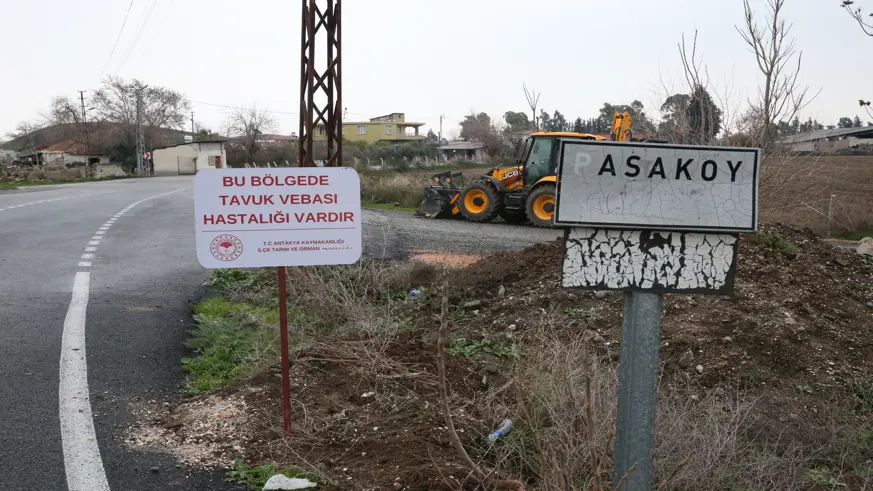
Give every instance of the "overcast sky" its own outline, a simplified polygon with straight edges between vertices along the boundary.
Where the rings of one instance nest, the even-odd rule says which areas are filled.
[[[484,111],[497,118],[508,110],[526,111],[522,82],[542,92],[540,106],[551,113],[557,108],[569,118],[595,116],[604,102],[627,103],[639,98],[652,114],[668,94],[682,89],[683,78],[676,46],[683,32],[689,40],[696,28],[699,32],[698,50],[708,68],[715,93],[728,93],[734,103],[755,92],[758,79],[754,59],[733,26],[742,22],[742,0],[628,0],[608,2],[569,0],[344,0],[343,5],[344,104],[350,121],[404,111],[408,120],[421,121],[438,131],[440,114],[445,114],[444,133],[451,136],[466,113]],[[128,0],[0,0],[0,64],[0,138],[19,121],[36,119],[56,94],[77,97],[79,89],[94,91],[102,75],[116,75],[178,90],[194,102],[195,119],[208,128],[220,129],[228,109],[204,104],[252,105],[277,112],[281,133],[298,132],[297,114],[299,102],[300,1],[294,0],[134,0],[115,53],[108,59],[129,4]],[[873,54],[873,39],[865,36],[836,0],[787,0],[786,18],[792,22],[798,48],[804,50],[802,81],[821,93],[804,114],[834,125],[840,116],[864,115],[857,99],[873,97],[873,63],[862,62]],[[873,0],[857,0],[859,4],[873,11]],[[754,0],[763,20],[764,0]]]

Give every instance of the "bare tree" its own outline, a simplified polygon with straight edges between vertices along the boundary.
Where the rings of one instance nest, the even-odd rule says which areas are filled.
[[[759,89],[758,101],[749,105],[760,107],[762,127],[758,131],[760,143],[765,146],[773,137],[775,124],[781,120],[790,120],[816,96],[809,98],[809,86],[800,86],[799,79],[803,51],[797,53],[794,40],[789,38],[792,25],[787,23],[782,17],[785,0],[767,0],[767,22],[763,27],[759,25],[748,0],[743,0],[744,10],[744,23],[742,27],[736,26],[737,30],[755,56],[759,71],[763,77],[762,85]]]
[[[82,122],[82,114],[79,106],[66,96],[58,96],[53,98],[48,112],[49,113],[42,115],[48,125],[62,124],[77,124]]]
[[[274,116],[267,112],[253,106],[249,108],[242,108],[240,107],[233,109],[226,123],[226,134],[245,150],[246,156],[248,162],[253,162],[255,154],[259,147],[259,135],[276,131],[278,125]]]
[[[137,80],[129,82],[117,77],[108,77],[102,88],[94,92],[93,102],[100,119],[119,124],[125,134],[129,143],[133,143],[135,136],[136,114],[136,92],[141,89],[143,104],[143,123],[146,140],[155,145],[162,129],[180,129],[184,127],[190,110],[190,102],[180,93],[167,88],[147,86]]]
[[[864,14],[860,7],[853,8],[854,0],[843,0],[841,6],[859,25],[863,32],[869,36],[873,37],[873,20],[869,21],[865,21]],[[871,103],[869,100],[859,99],[859,106],[863,107],[872,118],[873,116],[873,110],[871,110]],[[873,13],[871,13],[866,16],[873,18]]]
[[[856,20],[863,32],[869,36],[873,37],[873,20],[869,21],[865,20],[863,11],[860,7],[856,8],[852,7],[855,2],[852,0],[843,0],[841,7],[848,12],[850,16]],[[873,13],[871,13],[866,15],[873,18]]]
[[[532,90],[529,90],[526,83],[523,83],[523,87],[528,104],[532,112],[533,116],[532,122],[533,122],[535,131],[539,129],[537,117],[537,109],[538,103],[541,93],[538,93]]]
[[[7,133],[7,135],[10,139],[14,139],[28,136],[32,133],[40,128],[40,127],[37,123],[25,121],[20,121],[16,126],[14,130]]]

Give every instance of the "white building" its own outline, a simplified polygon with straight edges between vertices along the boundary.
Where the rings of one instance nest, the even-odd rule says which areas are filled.
[[[0,149],[0,166],[5,165],[11,165],[18,157],[18,152],[13,150]]]
[[[19,156],[22,161],[43,165],[47,169],[63,169],[73,167],[84,167],[87,162],[93,165],[108,165],[110,162],[110,157],[103,155],[89,154],[87,144],[73,140],[67,140],[48,147],[28,152],[21,152]]]
[[[187,142],[153,149],[151,153],[154,176],[191,175],[204,168],[222,168],[227,166],[227,158],[223,140],[214,140],[211,141]]]

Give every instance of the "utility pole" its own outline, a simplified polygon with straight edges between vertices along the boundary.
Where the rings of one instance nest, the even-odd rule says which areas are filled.
[[[195,132],[194,115],[194,111],[191,111],[191,123],[192,141],[196,140],[195,139]]]
[[[342,93],[341,20],[341,0],[303,0],[302,6],[301,73],[301,109],[298,142],[298,159],[300,167],[314,167],[314,140],[313,129],[321,125],[325,127],[326,151],[325,167],[342,166],[342,122],[343,116]],[[316,61],[317,51],[321,59]]]
[[[143,103],[142,92],[147,86],[140,85],[138,81],[135,87],[136,105],[136,136],[137,140],[136,144],[137,160],[137,174],[140,176],[146,175],[146,169],[147,163],[144,162],[145,146],[143,131]]]
[[[440,116],[440,123],[438,139],[438,157],[437,155],[438,162],[442,162],[442,154],[441,150],[442,146],[442,136],[443,122],[444,116],[442,113]]]
[[[93,171],[91,170],[90,157],[90,144],[89,133],[87,123],[87,112],[85,106],[85,102],[84,95],[85,91],[79,89],[81,106],[82,116],[82,120],[86,141],[86,146],[87,150],[85,166],[86,173],[86,177],[89,177],[89,170],[90,172],[90,177],[94,177],[93,176]]]

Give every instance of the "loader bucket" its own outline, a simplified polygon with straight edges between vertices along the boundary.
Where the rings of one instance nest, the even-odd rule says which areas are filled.
[[[446,172],[433,175],[430,181],[433,183],[424,188],[424,197],[414,215],[430,218],[439,218],[448,217],[454,215],[455,202],[463,184],[463,174],[459,172],[457,173]]]

